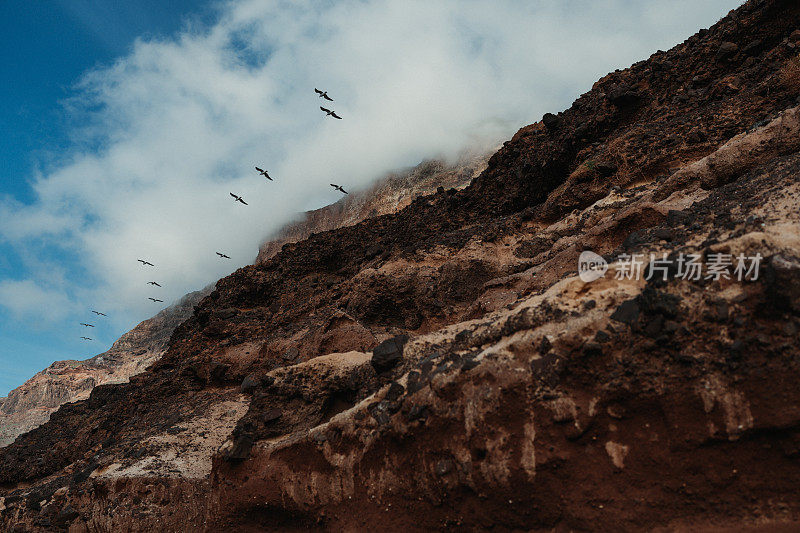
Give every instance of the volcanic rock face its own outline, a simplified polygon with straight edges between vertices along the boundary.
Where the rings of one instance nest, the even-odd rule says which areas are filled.
[[[797,146],[797,90],[786,81],[785,68],[799,53],[790,37],[800,26],[800,5],[792,1],[752,1],[675,48],[602,79],[568,110],[520,130],[466,189],[426,195],[399,211],[284,245],[279,253],[223,279],[174,333],[162,359],[126,384],[97,386],[87,400],[62,406],[48,422],[0,451],[1,525],[7,529],[94,531],[179,531],[496,529],[501,530],[698,530],[797,527],[800,507],[796,481],[800,475],[800,342],[800,153]],[[577,274],[579,254],[590,249],[612,263],[604,277],[586,282]],[[761,257],[760,270],[737,279],[734,268],[738,257]],[[680,275],[680,260],[696,256],[706,267],[698,278]],[[635,253],[642,257],[642,276],[621,274]],[[709,275],[708,265],[731,259],[728,277]]]
[[[4,446],[14,441],[17,436],[39,426],[47,421],[52,413],[63,404],[87,398],[94,387],[101,384],[120,383],[127,382],[130,377],[144,371],[151,364],[160,357],[166,348],[172,331],[192,314],[193,308],[211,289],[190,293],[176,304],[164,310],[152,318],[142,322],[115,342],[109,350],[85,361],[67,360],[54,363],[11,392],[7,398],[0,400],[0,446]]]
[[[365,191],[353,192],[334,204],[306,213],[301,220],[287,225],[261,246],[255,264],[263,263],[279,252],[284,244],[297,242],[305,239],[312,234],[355,224],[369,218],[396,212],[410,204],[416,198],[434,193],[439,187],[461,189],[485,169],[490,154],[473,151],[463,152],[456,162],[451,164],[436,160],[427,161],[407,171],[393,173],[379,180],[371,187]]]

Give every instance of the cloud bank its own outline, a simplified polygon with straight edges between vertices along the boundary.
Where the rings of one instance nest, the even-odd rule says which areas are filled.
[[[116,63],[85,73],[64,106],[74,125],[74,147],[43,164],[31,181],[35,202],[25,205],[12,198],[0,198],[0,239],[14,247],[28,275],[0,282],[0,302],[18,321],[33,316],[57,325],[74,311],[100,307],[115,318],[116,335],[157,311],[148,295],[170,302],[252,261],[260,241],[299,212],[335,201],[339,196],[327,183],[342,183],[349,190],[362,188],[388,170],[415,164],[426,157],[453,157],[463,148],[495,145],[546,112],[564,109],[599,77],[682,41],[701,27],[709,26],[741,2],[733,0],[657,0],[425,1],[353,0],[308,2],[241,0],[220,4],[212,26],[191,27],[167,40],[140,40]],[[314,87],[328,90],[341,121],[324,118]],[[267,182],[255,173],[253,165],[268,169],[276,182]],[[234,203],[228,192],[243,195],[249,206]],[[233,260],[221,261],[214,251],[226,252]],[[138,257],[151,261],[155,268],[140,266]],[[159,281],[163,289],[148,287],[147,281]]]

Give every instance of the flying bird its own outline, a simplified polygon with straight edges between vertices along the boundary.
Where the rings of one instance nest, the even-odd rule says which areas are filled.
[[[255,169],[263,176],[267,179],[271,181],[274,181],[269,175],[267,171],[260,168],[256,166]]]
[[[248,205],[243,199],[242,197],[238,196],[231,192],[230,195],[234,198],[236,202],[239,202],[245,205]]]
[[[158,299],[150,297],[148,299],[154,302],[162,302],[163,304],[163,300]]]
[[[344,190],[342,186],[334,184],[331,183],[330,185],[335,189],[345,194],[349,194],[348,192]]]
[[[144,265],[150,266],[154,266],[153,264],[147,261],[140,259],[138,259],[136,260]]]
[[[315,92],[317,93],[319,97],[329,101],[333,101],[333,99],[328,96],[327,91],[321,91],[315,88]]]
[[[99,316],[106,316],[107,318],[107,315],[101,312],[100,312],[93,310],[91,312]]]
[[[80,325],[87,327],[95,327],[94,325],[86,323],[80,323]]]
[[[160,287],[162,286],[158,283],[153,281],[148,282],[149,285],[158,286],[156,287]]]
[[[340,119],[342,118],[335,113],[335,111],[330,110],[320,106],[320,109],[323,110],[326,114],[326,116],[332,116],[333,118]]]
[[[90,341],[94,339],[88,337],[82,336],[79,338]]]
[[[215,253],[219,256],[219,257],[224,258],[230,259],[230,257],[222,253],[218,252]]]

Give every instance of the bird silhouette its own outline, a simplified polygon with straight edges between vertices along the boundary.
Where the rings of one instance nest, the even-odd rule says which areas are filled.
[[[138,259],[136,260],[144,265],[150,266],[154,266],[153,264],[147,261],[140,259]]]
[[[162,302],[163,304],[163,300],[158,299],[150,297],[148,299],[154,302]]]
[[[333,118],[340,119],[342,118],[335,113],[335,111],[330,110],[320,106],[320,109],[323,110],[326,114],[326,116],[332,116]]]
[[[263,176],[267,179],[271,181],[274,181],[269,175],[267,171],[260,168],[256,166],[255,169]]]
[[[101,312],[100,312],[93,310],[91,312],[99,316],[103,316],[107,317],[107,315]]]
[[[230,257],[222,253],[218,252],[215,253],[219,256],[219,257],[224,258],[230,259]]]
[[[79,338],[90,341],[94,339],[88,337],[82,336]]]
[[[87,327],[95,327],[94,325],[86,323],[80,323],[80,325]]]
[[[238,196],[231,192],[230,195],[234,198],[236,202],[239,202],[245,205],[248,205],[243,199],[242,197]]]
[[[334,184],[331,183],[330,185],[335,189],[345,194],[349,194],[348,192],[344,190],[342,186]]]
[[[315,92],[317,93],[319,97],[329,101],[333,101],[333,99],[328,96],[327,91],[321,91],[315,88]]]
[[[149,285],[158,286],[156,287],[160,287],[162,286],[158,283],[153,281],[148,282]]]

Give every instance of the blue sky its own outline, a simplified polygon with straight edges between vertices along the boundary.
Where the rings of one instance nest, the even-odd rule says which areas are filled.
[[[134,2],[103,2],[84,0],[54,0],[42,1],[4,0],[0,5],[0,63],[3,67],[3,81],[0,85],[0,188],[0,196],[8,195],[25,204],[34,203],[35,196],[30,184],[31,176],[42,169],[58,164],[59,155],[69,151],[72,128],[80,125],[64,114],[63,101],[74,96],[73,86],[85,71],[111,62],[130,51],[133,41],[138,38],[156,38],[170,35],[189,24],[203,24],[214,13],[207,2],[192,0],[146,0]],[[90,313],[78,316],[73,328],[54,327],[50,324],[36,325],[15,320],[6,309],[0,308],[0,397],[56,359],[90,357],[103,350],[80,341],[81,327],[79,321],[94,322]],[[0,240],[0,279],[20,279],[26,276],[27,266],[13,246]],[[99,330],[88,336],[111,341],[119,332],[117,328],[102,326],[102,321],[98,321]],[[57,251],[50,259],[60,262],[69,260]],[[47,255],[46,248],[37,248],[36,253],[40,258]]]
[[[2,193],[13,193],[20,201],[32,201],[31,190],[25,185],[32,169],[69,146],[68,142],[70,125],[64,116],[59,102],[72,94],[70,89],[83,72],[95,66],[109,63],[128,52],[134,39],[169,35],[193,20],[201,23],[209,17],[207,2],[192,0],[117,2],[103,2],[83,0],[54,0],[30,2],[19,0],[0,1],[0,61],[3,66],[4,81],[0,86],[0,127],[4,133],[0,141],[0,159],[3,165]]]
[[[87,358],[106,350],[116,338],[163,307],[146,299],[152,295],[169,303],[253,261],[260,242],[299,212],[338,200],[330,181],[357,190],[387,172],[432,157],[455,158],[464,148],[491,148],[546,112],[564,109],[599,77],[682,41],[701,27],[708,27],[741,2],[737,0],[580,0],[500,1],[352,0],[295,2],[286,0],[173,1],[3,0],[0,4],[0,63],[4,69],[0,93],[0,378],[0,397],[55,360]],[[323,118],[313,87],[329,90],[342,122]],[[276,180],[268,183],[254,174],[253,165],[265,166]],[[96,324],[86,344],[79,321]],[[249,207],[233,204],[228,192],[244,195]],[[150,270],[135,262],[141,256],[157,265]],[[213,253],[219,249],[233,258],[224,263]],[[93,308],[110,314],[102,320],[88,312]],[[147,286],[149,280],[161,282],[162,290]]]

